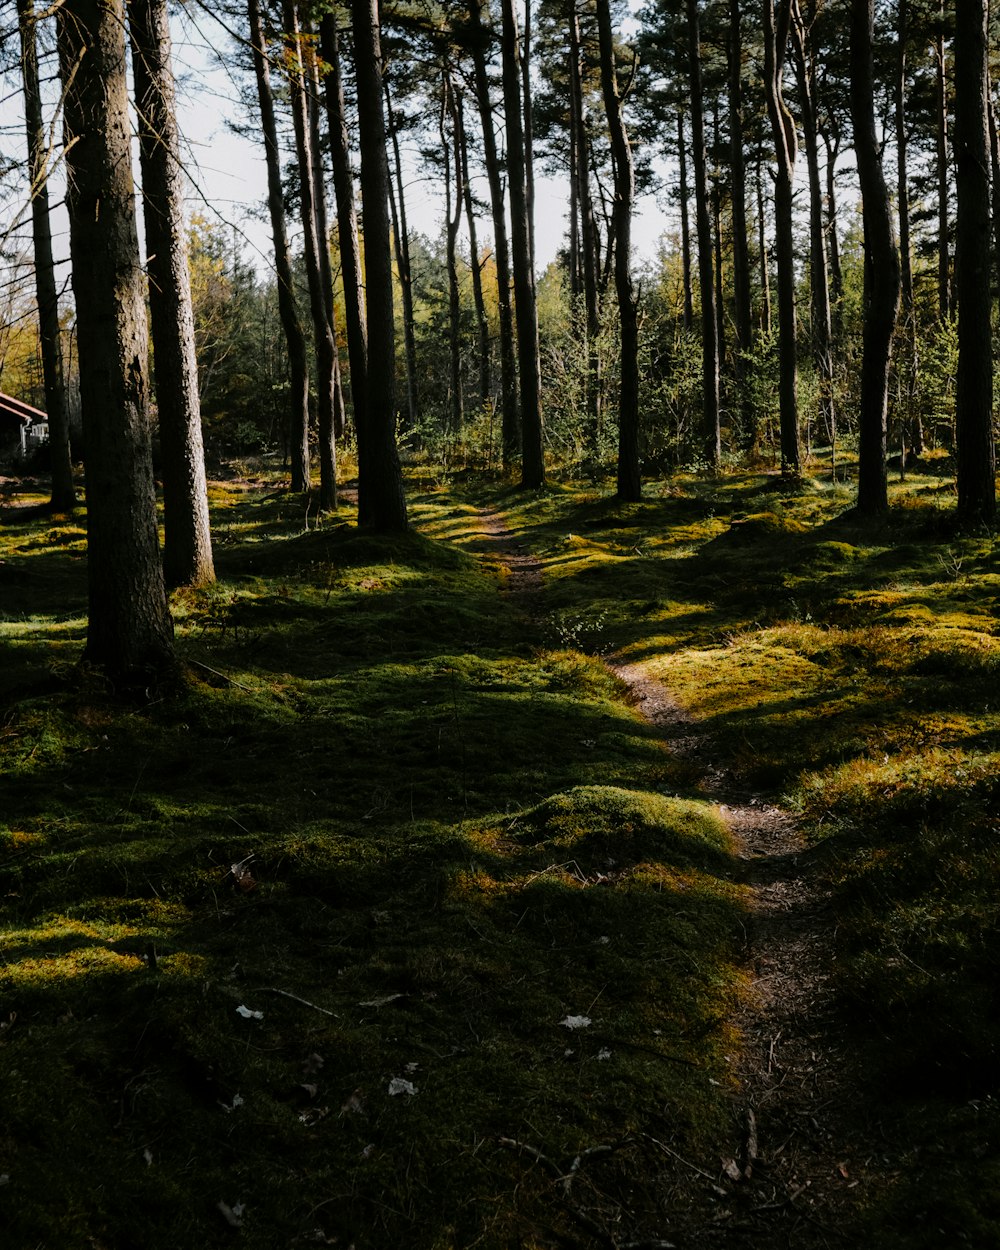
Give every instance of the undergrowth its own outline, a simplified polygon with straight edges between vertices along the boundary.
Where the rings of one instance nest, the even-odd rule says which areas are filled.
[[[16,1247],[352,1244],[361,1248],[543,1247],[666,1238],[693,1159],[712,1163],[734,1132],[730,1099],[744,905],[724,828],[602,663],[609,653],[648,667],[704,726],[740,784],[794,807],[836,890],[839,1008],[871,1074],[870,1111],[905,1152],[855,1244],[923,1247],[1000,1241],[997,774],[1000,569],[992,536],[956,532],[948,483],[932,473],[894,486],[891,513],[877,524],[853,517],[848,487],[821,476],[793,490],[764,474],[655,483],[638,505],[566,484],[527,494],[481,478],[411,481],[414,534],[393,540],[359,534],[350,515],[314,523],[287,494],[213,487],[219,585],[173,596],[179,650],[189,678],[185,693],[125,710],[76,662],[85,628],[83,529],[14,523],[0,532],[2,755],[0,1042],[0,1207]],[[477,520],[482,505],[503,511],[519,544],[539,557],[545,578],[527,613],[503,594],[505,574]]]

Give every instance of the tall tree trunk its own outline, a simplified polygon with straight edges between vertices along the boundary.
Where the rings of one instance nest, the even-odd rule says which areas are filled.
[[[800,455],[798,431],[795,266],[793,224],[793,186],[797,147],[795,123],[783,98],[782,83],[793,0],[777,0],[777,13],[774,0],[764,0],[765,86],[776,154],[775,200],[775,243],[778,277],[779,410],[782,474],[795,477],[800,473]]]
[[[691,330],[694,324],[691,234],[688,209],[690,193],[687,169],[687,146],[685,132],[683,111],[679,109],[677,116],[677,136],[678,150],[682,261],[683,322],[685,330]]]
[[[523,133],[525,184],[530,255],[533,268],[535,263],[535,191],[534,168],[534,123],[530,69],[531,57],[531,33],[532,0],[524,0],[524,19],[520,50],[521,93],[523,113]]]
[[[746,175],[742,118],[742,48],[740,0],[730,0],[729,42],[728,47],[728,93],[730,136],[730,163],[732,183],[732,236],[734,307],[733,380],[739,408],[739,426],[744,446],[751,447],[757,442],[756,415],[747,380],[747,362],[745,353],[751,352],[753,344],[750,262],[746,208]]]
[[[77,320],[81,397],[86,445],[89,617],[85,659],[129,685],[173,665],[172,628],[159,552],[151,451],[147,378],[148,341],[144,302],[145,290],[136,227],[126,62],[124,0],[66,0],[57,12],[59,56],[65,94],[64,115],[70,247]]]
[[[716,163],[712,164],[710,200],[712,217],[713,257],[713,270],[715,289],[716,335],[720,374],[726,370],[726,322],[723,224],[723,196],[720,172]],[[713,101],[713,146],[717,151],[720,146],[720,135],[718,99]]]
[[[303,229],[304,255],[315,351],[320,471],[319,509],[325,511],[337,508],[335,420],[335,398],[337,349],[325,290],[321,251],[327,248],[327,239],[320,237],[316,166],[320,154],[313,147],[306,86],[307,76],[306,60],[308,55],[301,33],[298,4],[293,0],[283,0],[283,23],[288,41],[287,72],[298,163],[300,216]]]
[[[407,429],[415,429],[419,416],[419,404],[413,287],[406,208],[405,185],[398,132],[394,119],[388,82],[384,79],[383,84],[389,135],[394,158],[396,191],[394,195],[390,180],[389,192],[392,215],[392,232],[401,297],[407,391]]]
[[[834,128],[826,127],[821,131],[826,155],[825,173],[826,177],[826,224],[831,297],[831,327],[835,339],[839,336],[840,318],[844,289],[837,224],[836,164],[841,144],[840,126]]]
[[[755,185],[757,206],[758,245],[761,282],[761,308],[760,321],[762,333],[769,339],[772,332],[772,312],[770,266],[767,244],[765,202],[762,179],[762,161],[757,159]]]
[[[597,448],[602,434],[602,374],[599,344],[600,324],[600,297],[598,288],[596,228],[590,184],[590,148],[583,88],[583,65],[579,15],[575,3],[571,3],[569,17],[570,43],[570,78],[571,110],[576,158],[576,186],[580,217],[581,256],[580,273],[585,306],[588,368],[587,373],[587,407],[592,445]]]
[[[798,12],[793,22],[793,43],[801,104],[804,145],[806,153],[810,199],[810,262],[811,334],[814,360],[819,378],[819,426],[823,440],[833,447],[835,441],[836,425],[833,396],[832,328],[825,223],[825,210],[819,162],[815,62],[808,35]]]
[[[906,405],[906,429],[903,436],[905,442],[915,454],[919,455],[923,448],[922,424],[919,411],[914,409],[913,401],[919,370],[919,343],[914,306],[908,175],[908,136],[906,122],[906,45],[908,37],[908,0],[897,0],[897,57],[894,90],[895,131],[897,160],[897,204],[900,258],[901,262],[901,311],[908,352],[905,369]],[[905,462],[905,449],[902,453]]]
[[[331,241],[326,186],[322,156],[323,148],[320,129],[320,103],[322,96],[322,85],[316,53],[309,57],[309,75],[307,95],[310,145],[313,155],[314,196],[322,288],[327,318],[334,339],[333,440],[342,439],[346,432],[346,416],[334,294],[334,281],[330,251]],[[310,25],[308,32],[312,46],[318,47],[317,31]]]
[[[46,411],[48,418],[51,465],[51,507],[56,512],[72,512],[77,502],[73,477],[68,408],[62,358],[58,297],[55,279],[48,187],[48,159],[39,76],[36,21],[34,0],[17,0],[31,196],[35,282]]]
[[[137,105],[148,277],[148,293],[154,354],[164,502],[164,570],[168,586],[211,584],[215,579],[211,541],[184,206],[184,181],[176,119],[167,0],[128,0],[128,12]]]
[[[874,0],[851,0],[851,109],[859,181],[862,191],[865,250],[865,305],[859,427],[859,475],[857,511],[872,517],[888,509],[886,469],[886,434],[889,367],[900,289],[900,261],[894,238],[890,201],[882,169],[874,122],[874,70],[872,48],[874,13]]]
[[[310,486],[309,417],[309,386],[306,343],[295,300],[290,252],[285,221],[284,202],[274,103],[263,23],[259,0],[247,0],[249,26],[265,151],[268,188],[268,204],[274,245],[279,311],[288,351],[290,383],[290,417],[289,436],[291,487],[292,491],[307,492]]]
[[[368,520],[367,485],[370,478],[368,467],[369,436],[366,425],[367,327],[363,279],[356,212],[354,180],[351,166],[341,64],[339,31],[333,14],[325,14],[320,21],[321,53],[327,69],[324,81],[334,187],[345,309],[345,328],[347,340],[351,395],[358,449],[359,475],[359,523],[366,524]]]
[[[720,370],[713,267],[712,229],[709,209],[705,144],[698,0],[686,0],[692,123],[692,152],[694,169],[702,343],[703,431],[703,454],[711,470],[718,472],[721,462],[720,397]]]
[[[938,274],[938,293],[939,315],[942,320],[947,320],[951,314],[952,304],[950,263],[948,198],[949,194],[948,125],[948,92],[945,29],[945,7],[942,1],[939,11],[940,30],[935,40],[937,140]]]
[[[987,31],[989,0],[967,0],[955,12],[955,144],[958,205],[956,267],[959,354],[956,393],[958,515],[965,524],[992,524],[996,515],[995,479],[996,469],[992,421],[993,391],[993,346],[991,324],[991,227],[988,125]]]
[[[395,334],[388,197],[390,184],[386,145],[385,120],[382,107],[381,40],[377,0],[357,0],[352,9],[355,50],[361,160],[361,183],[365,228],[365,268],[367,299],[369,360],[378,361],[378,368],[369,370],[366,389],[367,425],[371,446],[370,525],[381,532],[402,532],[408,528],[401,468],[395,438]]]
[[[443,76],[439,128],[444,166],[446,224],[446,261],[448,284],[451,433],[460,435],[464,422],[464,403],[462,377],[460,296],[457,265],[458,237],[462,217],[464,194],[460,149],[454,118],[454,89],[449,70],[445,68]],[[451,137],[447,133],[446,119],[450,117],[452,125]]]
[[[518,455],[521,439],[514,346],[515,335],[511,293],[510,263],[502,172],[497,149],[485,52],[489,36],[482,22],[483,0],[467,0],[472,34],[471,45],[475,77],[477,103],[483,135],[485,168],[489,185],[494,241],[494,252],[498,290],[498,314],[500,335],[502,456],[503,465],[509,467]]]
[[[511,235],[520,381],[522,448],[522,486],[537,489],[545,483],[542,433],[541,378],[535,280],[531,252],[531,227],[526,175],[520,80],[520,56],[513,0],[502,0],[502,53],[507,149],[508,180],[511,211]]]
[[[613,217],[615,225],[615,280],[620,319],[620,367],[619,440],[617,474],[617,492],[619,499],[637,502],[641,497],[639,442],[638,304],[631,273],[631,233],[635,186],[631,149],[622,113],[622,105],[617,80],[614,43],[609,0],[595,0],[599,35],[601,81],[614,161],[615,181],[615,204]]]
[[[469,172],[468,147],[463,93],[457,90],[454,97],[455,109],[454,120],[464,193],[464,204],[470,244],[470,270],[478,336],[479,405],[481,410],[488,404],[491,392],[490,369],[491,353],[489,324],[485,304],[477,231],[477,224]]]

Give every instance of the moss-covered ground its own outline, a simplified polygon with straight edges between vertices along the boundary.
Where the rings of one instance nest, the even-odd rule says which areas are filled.
[[[349,508],[315,526],[298,501],[271,489],[212,488],[219,584],[172,600],[187,685],[126,706],[77,663],[85,630],[85,535],[78,519],[13,521],[0,529],[0,1220],[11,1248],[353,1245],[360,1250],[612,1244],[669,1237],[675,1190],[659,1184],[659,1169],[678,1156],[713,1168],[727,1133],[745,907],[725,829],[602,664],[603,652],[646,664],[705,727],[748,790],[784,797],[824,855],[841,914],[835,960],[841,1000],[890,1140],[909,1149],[861,1245],[1000,1244],[997,1070],[1000,569],[993,537],[955,534],[947,479],[930,474],[895,486],[892,513],[877,525],[852,518],[848,488],[819,479],[792,493],[764,475],[653,484],[640,505],[564,485],[526,496],[495,483],[410,481],[413,534],[391,540],[358,533]],[[519,543],[541,559],[545,580],[528,614],[503,594],[505,573],[477,520],[483,506],[503,511]]]

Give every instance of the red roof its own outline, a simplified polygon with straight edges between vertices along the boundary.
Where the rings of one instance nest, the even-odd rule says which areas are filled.
[[[47,420],[47,414],[29,404],[0,392],[0,416],[13,417],[17,419],[23,424],[31,424]]]

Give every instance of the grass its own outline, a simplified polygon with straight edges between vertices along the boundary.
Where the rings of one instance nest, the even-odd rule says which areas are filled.
[[[871,1100],[907,1159],[857,1244],[929,1247],[967,1235],[978,1245],[1000,1238],[996,1099],[998,1032],[998,561],[992,537],[955,533],[943,477],[893,484],[893,510],[876,526],[852,518],[847,488],[821,481],[788,493],[764,475],[674,479],[627,506],[598,491],[559,485],[528,495],[482,480],[410,483],[414,534],[391,540],[358,534],[349,512],[311,528],[299,502],[277,492],[212,486],[219,585],[173,596],[179,650],[191,678],[183,694],[124,709],[76,662],[85,628],[83,533],[77,524],[16,523],[0,531],[0,737],[5,804],[0,827],[0,1175],[11,1246],[201,1246],[220,1244],[436,1248],[583,1245],[598,1236],[669,1237],[665,1146],[711,1167],[734,1133],[729,1102],[744,904],[725,831],[600,660],[609,651],[649,667],[705,726],[745,787],[784,798],[823,853],[839,908],[837,971],[843,1017],[872,1074]],[[504,576],[476,521],[482,505],[503,510],[520,544],[539,555],[546,578],[528,617],[502,594]],[[571,1191],[555,1181],[585,1150],[617,1148],[585,1157]]]

